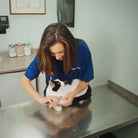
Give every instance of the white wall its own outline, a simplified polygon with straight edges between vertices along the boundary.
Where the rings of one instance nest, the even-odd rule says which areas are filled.
[[[38,47],[41,37],[42,33],[48,24],[52,23],[57,21],[56,14],[57,16],[56,9],[56,0],[46,0],[46,15],[10,15],[9,6],[9,0],[0,0],[0,15],[9,15],[9,22],[10,26],[9,29],[5,30],[8,32],[5,34],[0,35],[0,49],[3,50],[8,48],[8,44],[14,42],[18,41],[21,42],[28,42],[32,43],[33,47]]]
[[[138,56],[138,0],[80,0],[82,1],[76,0],[76,24],[75,33],[86,40],[91,48],[93,56],[93,61],[94,65],[95,75],[94,85],[104,84],[108,78],[109,79],[136,94],[138,94],[138,60],[137,62]]]
[[[137,26],[138,22],[138,0],[75,0],[75,28],[71,28],[72,33],[77,37],[84,39],[88,44],[92,52],[93,61],[95,74],[95,80],[91,83],[95,86],[107,83],[107,79],[109,79],[131,91],[136,94],[138,94],[138,61],[137,63],[138,55],[138,46],[138,30]],[[44,29],[47,25],[53,22],[57,22],[56,13],[56,0],[46,0],[46,15],[10,15],[9,14],[9,5],[8,0],[1,0],[0,5],[0,15],[9,15],[10,25],[10,27],[5,35],[0,35],[0,50],[7,48],[9,43],[16,41],[20,41],[31,42],[34,47],[38,47],[41,36]]]

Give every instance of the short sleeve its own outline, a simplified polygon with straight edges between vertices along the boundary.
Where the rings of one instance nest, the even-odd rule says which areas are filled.
[[[39,77],[37,76],[41,73],[40,72],[38,65],[38,60],[37,55],[30,64],[27,69],[25,73],[25,75],[29,80],[33,80],[34,79],[37,77]]]
[[[82,80],[87,81],[85,82],[91,81],[94,77],[94,72],[93,68],[92,59],[91,53],[86,43],[84,42],[83,41],[81,45],[82,45],[79,51],[78,57],[79,63],[80,68],[81,66],[80,70],[79,79]]]

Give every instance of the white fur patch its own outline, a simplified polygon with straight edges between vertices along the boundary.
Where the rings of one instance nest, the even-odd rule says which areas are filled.
[[[46,96],[50,96],[48,95],[54,96],[58,96],[60,99],[59,103],[60,105],[64,104],[64,101],[61,99],[64,97],[70,92],[71,92],[76,89],[80,81],[79,79],[74,79],[72,82],[72,84],[66,84],[62,81],[59,80],[59,79],[57,79],[53,81],[57,81],[60,82],[61,85],[59,89],[57,90],[59,91],[53,91],[52,88],[54,87],[51,83],[53,82],[49,82],[49,84],[46,91]],[[76,97],[78,97],[85,94],[87,92],[88,86],[87,88],[83,90],[83,91],[76,95]]]

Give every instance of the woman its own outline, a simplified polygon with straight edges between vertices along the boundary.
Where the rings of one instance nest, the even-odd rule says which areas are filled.
[[[28,67],[28,68],[21,80],[21,85],[24,90],[34,99],[40,103],[43,104],[48,102],[54,105],[58,105],[58,97],[54,96],[46,96],[46,88],[44,92],[44,97],[39,94],[33,87],[31,83],[31,80],[36,79],[34,78],[38,77],[39,73],[42,72],[46,74],[46,85],[48,85],[48,83],[51,78],[54,79],[59,79],[62,81],[77,79],[81,80],[77,87],[74,91],[69,92],[63,99],[65,102],[64,106],[68,106],[72,104],[74,97],[88,86],[90,82],[94,77],[93,72],[93,67],[92,63],[91,54],[87,45],[84,41],[76,39],[73,36],[66,26],[60,23],[56,23],[49,25],[44,31],[41,39],[40,46],[38,50],[37,55]]]

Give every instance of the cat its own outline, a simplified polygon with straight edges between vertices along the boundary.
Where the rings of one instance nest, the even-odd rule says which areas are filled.
[[[76,89],[80,81],[79,79],[69,80],[64,82],[58,79],[53,80],[49,81],[49,84],[46,91],[46,96],[50,96],[48,95],[54,96],[58,96],[59,98],[59,103],[58,107],[55,106],[54,109],[56,110],[55,108],[60,108],[59,110],[63,110],[61,109],[63,104],[65,103],[63,102],[66,102],[61,99],[67,95],[67,93],[68,93]],[[91,89],[89,85],[88,86],[87,88],[86,88],[78,94],[77,94],[73,100],[72,104],[84,104],[82,103],[90,99],[91,95]]]

